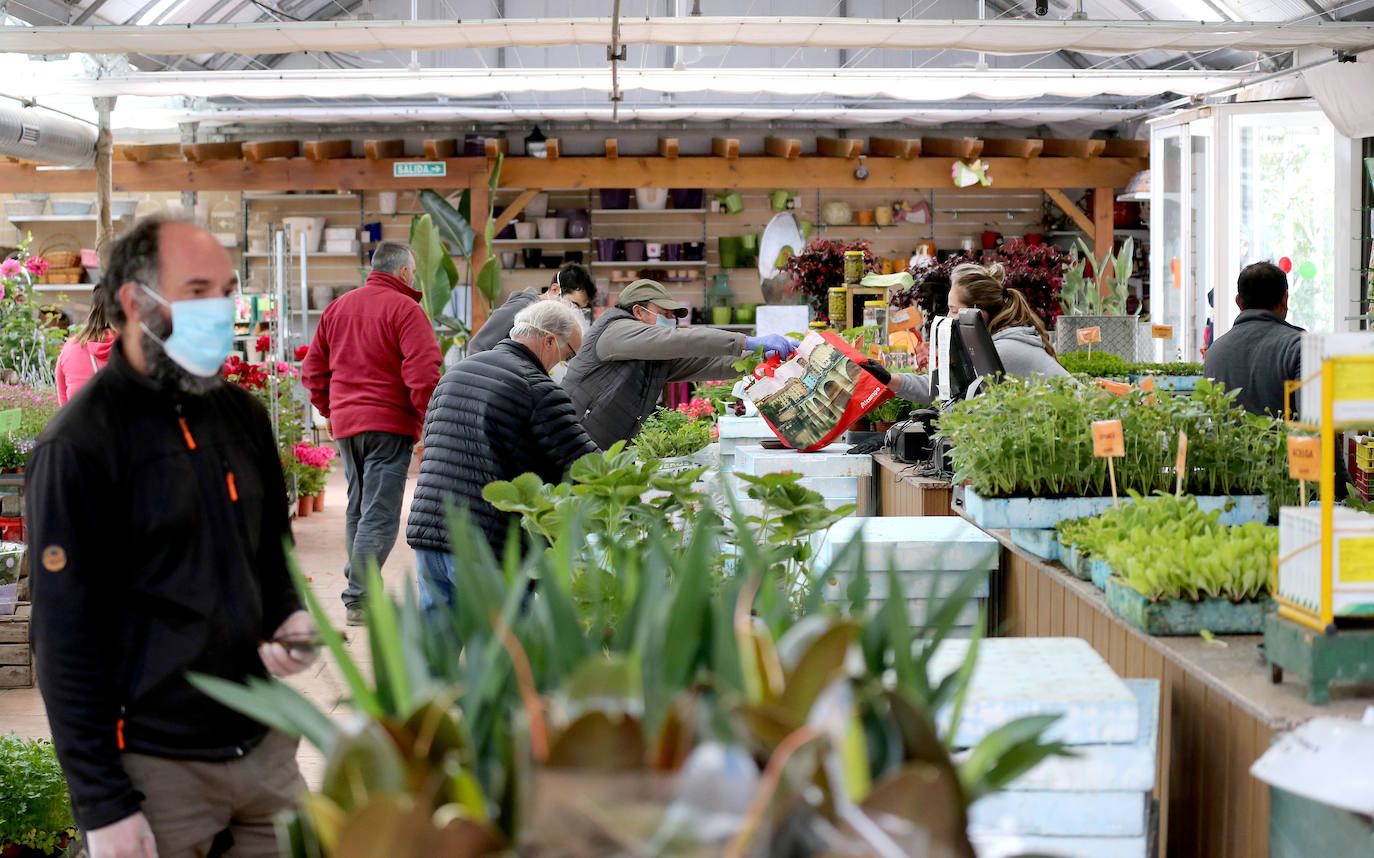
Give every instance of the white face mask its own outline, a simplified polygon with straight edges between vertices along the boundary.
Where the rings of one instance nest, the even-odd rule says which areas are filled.
[[[655,322],[657,326],[668,328],[674,328],[678,327],[676,317],[666,317],[656,314],[657,318]]]

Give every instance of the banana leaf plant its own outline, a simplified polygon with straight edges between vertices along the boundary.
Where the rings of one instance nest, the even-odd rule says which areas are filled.
[[[327,757],[324,783],[279,828],[283,855],[489,855],[512,849],[542,854],[802,855],[818,854],[819,842],[848,842],[879,855],[921,854],[969,858],[965,807],[1063,748],[1039,739],[1053,718],[1021,719],[987,737],[956,767],[949,751],[975,653],[951,677],[929,677],[928,657],[948,634],[979,580],[972,575],[944,596],[932,584],[930,622],[922,629],[909,628],[901,586],[890,580],[888,601],[870,618],[860,543],[845,548],[835,562],[856,570],[843,611],[823,601],[828,569],[805,581],[798,611],[775,544],[749,536],[749,518],[732,509],[738,551],[734,576],[716,576],[724,523],[700,516],[684,542],[660,525],[604,531],[607,597],[623,603],[609,624],[592,598],[577,596],[574,577],[595,503],[567,507],[552,547],[512,540],[498,559],[464,511],[453,510],[449,524],[454,556],[456,604],[424,615],[411,594],[394,601],[373,569],[365,609],[374,676],[368,682],[294,564],[294,577],[348,688],[350,716],[335,722],[277,679],[238,685],[196,676],[197,686],[226,705],[315,743]],[[940,738],[931,713],[944,706],[952,710],[945,740]]]
[[[470,194],[465,188],[456,207],[435,191],[426,189],[419,192],[418,199],[425,214],[412,218],[410,240],[417,259],[417,281],[423,294],[423,304],[430,319],[439,328],[441,350],[445,352],[454,344],[465,344],[470,335],[470,327],[446,312],[454,288],[464,282],[474,285],[473,294],[485,300],[489,313],[500,294],[500,266],[491,244],[495,236],[493,207],[490,201],[482,223],[487,257],[480,269],[474,271],[476,234],[471,223]],[[488,177],[489,202],[499,182],[504,156],[499,156]],[[453,257],[454,253],[462,258],[467,266],[466,276],[461,276]]]

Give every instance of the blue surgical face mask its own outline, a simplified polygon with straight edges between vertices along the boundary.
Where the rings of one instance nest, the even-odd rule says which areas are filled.
[[[661,315],[658,315],[655,324],[662,327],[669,328],[675,328],[678,327],[676,317],[665,317]]]
[[[146,293],[170,308],[172,317],[172,332],[166,340],[161,340],[149,330],[146,324],[142,325],[143,331],[159,341],[168,357],[190,374],[206,378],[216,375],[233,347],[236,308],[233,297],[195,299],[170,302],[145,285],[140,284]]]

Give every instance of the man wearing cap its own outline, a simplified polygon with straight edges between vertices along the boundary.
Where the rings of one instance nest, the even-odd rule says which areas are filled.
[[[571,362],[563,384],[588,435],[603,451],[618,441],[633,439],[644,419],[652,413],[667,382],[732,379],[739,374],[732,365],[745,354],[763,346],[766,355],[778,354],[785,359],[797,348],[794,342],[778,334],[756,337],[709,327],[679,327],[676,320],[688,314],[687,306],[672,299],[665,288],[657,281],[642,279],[631,283],[620,295],[618,304],[603,314],[587,333],[583,346]]]

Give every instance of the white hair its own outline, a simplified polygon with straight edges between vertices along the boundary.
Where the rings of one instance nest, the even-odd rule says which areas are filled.
[[[552,334],[564,343],[568,342],[574,330],[580,330],[582,326],[582,317],[571,304],[561,300],[544,300],[535,302],[519,312],[515,318],[509,337],[513,339],[538,339],[548,334]]]

